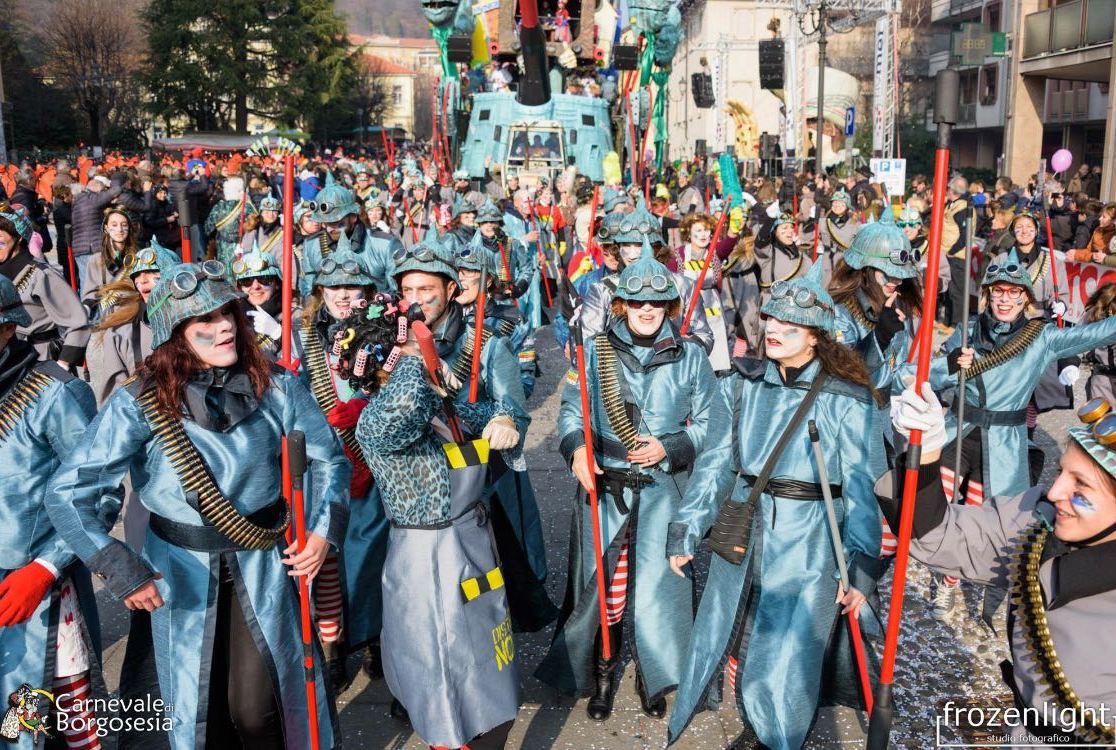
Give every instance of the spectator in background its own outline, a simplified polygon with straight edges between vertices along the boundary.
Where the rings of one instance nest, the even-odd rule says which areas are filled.
[[[80,289],[89,261],[101,250],[103,211],[122,191],[122,187],[98,172],[97,168],[91,167],[89,173],[89,179],[84,189],[74,198],[72,206],[72,220],[73,251]]]
[[[169,197],[170,193],[166,185],[158,184],[149,193],[150,198],[143,216],[143,223],[148,240],[148,244],[151,237],[155,238],[159,244],[168,249],[179,250],[181,246],[181,232],[177,221],[178,216],[176,207]]]
[[[53,219],[57,237],[56,247],[58,264],[62,267],[63,275],[71,286],[75,285],[70,272],[70,260],[71,244],[68,236],[72,220],[72,210],[73,192],[71,183],[57,184],[54,189]]]
[[[1010,177],[1000,176],[996,181],[993,193],[993,197],[1002,207],[1014,210],[1017,204],[1019,199],[1017,194],[1014,190],[1014,186]]]
[[[911,197],[917,197],[925,201],[929,206],[930,200],[929,180],[925,175],[917,174],[911,178]]]
[[[1090,197],[1096,199],[1100,199],[1101,167],[1098,165],[1094,165],[1088,178],[1083,181],[1083,191]]]
[[[1103,204],[1098,201],[1094,201],[1088,198],[1085,193],[1078,193],[1071,201],[1071,205],[1075,213],[1075,228],[1072,247],[1078,249],[1086,247],[1098,223],[1099,217]]]
[[[1010,228],[1011,222],[1015,215],[1014,209],[1001,207],[993,210],[988,241],[986,248],[986,256],[990,258],[1006,252],[1014,245],[1015,241],[1014,235]]]
[[[1048,214],[1051,224],[1051,229],[1055,249],[1065,252],[1070,249],[1074,235],[1076,217],[1067,201],[1064,193],[1054,192],[1050,197]]]
[[[1116,255],[1109,254],[1109,247],[1116,233],[1116,204],[1108,204],[1099,211],[1095,227],[1086,246],[1071,251],[1070,259],[1085,262],[1101,263],[1112,266],[1116,266]],[[1088,208],[1094,208],[1093,203]]]
[[[1091,173],[1090,166],[1086,163],[1082,163],[1074,175],[1069,181],[1067,188],[1067,192],[1074,194],[1084,191],[1084,182]]]
[[[33,230],[40,238],[42,251],[49,251],[53,246],[47,226],[46,203],[37,192],[36,187],[37,178],[31,170],[27,168],[18,172],[15,179],[16,187],[9,199],[9,204],[23,206],[32,223]]]
[[[965,263],[967,232],[969,217],[968,182],[963,176],[955,176],[948,183],[940,252],[947,256],[950,268],[951,279],[950,288],[950,307],[947,319],[949,326],[959,322],[963,308],[964,282],[967,271]]]

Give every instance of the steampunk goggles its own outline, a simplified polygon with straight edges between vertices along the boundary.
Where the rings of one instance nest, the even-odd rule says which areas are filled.
[[[631,294],[636,294],[649,287],[654,291],[659,293],[664,292],[669,288],[670,284],[668,277],[662,274],[654,274],[648,278],[635,276],[629,277],[624,284],[624,289]]]
[[[320,272],[324,274],[330,274],[340,269],[345,273],[351,275],[356,275],[361,273],[361,268],[359,263],[354,260],[346,260],[340,263],[330,258],[323,260],[320,266]]]
[[[183,299],[192,295],[196,292],[202,280],[223,280],[226,272],[225,264],[216,260],[208,260],[202,263],[198,271],[181,270],[171,278],[170,289],[171,295],[177,299]]]

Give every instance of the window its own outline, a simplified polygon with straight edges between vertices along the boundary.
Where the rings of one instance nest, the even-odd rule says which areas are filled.
[[[593,114],[582,114],[581,117],[582,124],[589,127],[593,127],[595,124],[595,120]]]
[[[989,3],[985,9],[985,30],[992,32],[996,32],[1001,30],[1002,16],[1002,9],[1000,3]]]
[[[981,105],[991,105],[996,103],[998,86],[999,64],[984,65],[980,70],[979,93],[979,100]]]
[[[478,117],[478,121],[488,121],[491,115],[491,111],[487,109],[479,111]]]
[[[392,88],[392,104],[397,107],[403,104],[403,85],[394,85]]]

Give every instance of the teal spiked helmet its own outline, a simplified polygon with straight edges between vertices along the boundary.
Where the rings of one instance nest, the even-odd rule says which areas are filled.
[[[321,189],[310,203],[313,219],[320,223],[333,223],[341,220],[346,216],[359,213],[359,208],[353,192],[335,183],[331,174],[327,174],[327,185]]]
[[[503,214],[491,199],[486,199],[485,203],[477,210],[476,224],[487,223],[503,223]]]
[[[308,200],[304,200],[299,202],[294,206],[293,215],[295,226],[299,226],[304,216],[313,213],[313,202]]]
[[[1024,287],[1033,300],[1034,298],[1034,291],[1027,266],[1021,262],[1013,246],[1006,254],[995,259],[987,268],[980,286],[988,287],[1001,283]]]
[[[620,276],[615,294],[617,298],[628,301],[643,301],[648,302],[678,300],[680,296],[673,276],[667,267],[655,259],[649,238],[644,237],[642,241],[643,249],[639,259],[625,267]]]
[[[852,202],[849,194],[844,189],[837,189],[832,195],[830,199],[830,204],[838,202],[843,202],[847,208],[851,208]]]
[[[478,214],[478,207],[471,201],[463,197],[457,197],[454,202],[452,210],[452,218],[457,219],[461,214],[470,213]]]
[[[32,322],[31,317],[24,307],[20,296],[13,283],[6,276],[0,275],[0,325],[10,323],[24,327],[30,326]]]
[[[645,239],[652,243],[662,243],[661,224],[659,218],[642,207],[628,213],[616,213],[608,214],[603,218],[597,233],[597,238],[600,243],[605,245],[620,244],[632,244],[643,243]]]
[[[770,296],[761,309],[761,314],[794,324],[820,329],[834,336],[835,326],[834,301],[823,284],[822,263],[815,263],[804,276],[795,279],[775,282],[770,288]]]
[[[621,188],[605,188],[602,195],[601,204],[601,210],[606,216],[615,211],[620,205],[631,205],[632,201],[629,195]]]
[[[241,295],[227,282],[225,265],[213,259],[199,264],[193,263],[176,265],[164,271],[149,299],[147,312],[152,332],[152,348],[156,349],[170,339],[176,327],[188,319],[215,311],[228,303],[239,299]]]
[[[232,269],[235,283],[240,283],[255,278],[264,278],[273,277],[281,280],[281,266],[279,261],[274,255],[260,251],[258,247],[253,247],[252,251],[245,254],[233,262]]]
[[[181,259],[175,252],[160,245],[153,236],[150,246],[126,255],[123,260],[123,267],[127,275],[132,278],[143,272],[156,271],[164,274],[171,268],[181,263]]]
[[[878,269],[892,279],[904,279],[915,278],[919,276],[918,264],[921,259],[921,252],[913,250],[910,241],[895,222],[891,208],[885,208],[879,220],[861,227],[857,233],[852,244],[844,253],[844,262],[854,269],[869,267]]]
[[[342,231],[336,249],[323,258],[315,272],[314,285],[328,288],[342,286],[374,286],[375,282],[369,274],[364,261],[352,248],[351,241],[346,232]]]
[[[440,243],[436,237],[429,233],[427,237],[411,248],[401,247],[396,250],[394,257],[395,267],[393,276],[398,284],[404,274],[414,271],[442,275],[452,282],[459,283],[455,265],[455,260],[453,252]]]
[[[499,272],[499,264],[495,254],[486,248],[480,240],[480,235],[478,231],[470,242],[464,244],[457,252],[454,258],[454,264],[457,270],[465,270],[482,271],[494,278],[498,278]]]
[[[0,203],[0,219],[5,219],[13,224],[21,239],[25,242],[29,242],[33,229],[31,222],[27,216],[21,210],[6,203]]]
[[[271,211],[280,212],[282,208],[282,204],[279,198],[278,198],[269,190],[268,194],[260,200],[258,208],[260,212],[267,211]]]

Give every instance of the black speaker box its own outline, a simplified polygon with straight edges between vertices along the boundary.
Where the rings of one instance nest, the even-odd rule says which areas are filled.
[[[714,106],[715,100],[711,75],[704,73],[694,73],[691,77],[691,85],[694,102],[698,108],[710,108]]]
[[[760,82],[762,89],[770,89],[780,90],[784,88],[784,43],[782,39],[772,39],[768,40],[761,40],[758,45]]]
[[[615,45],[612,49],[612,66],[617,70],[636,70],[639,66],[639,48],[634,45]]]
[[[455,63],[469,64],[472,60],[472,41],[470,37],[465,35],[450,35],[447,40],[447,57],[450,62]]]

